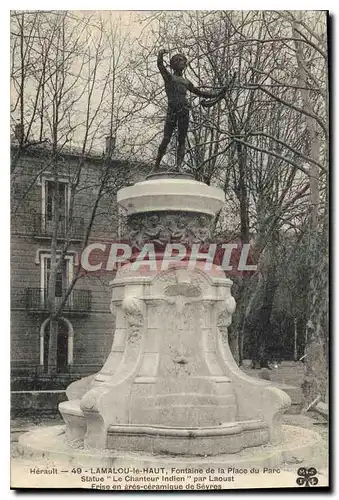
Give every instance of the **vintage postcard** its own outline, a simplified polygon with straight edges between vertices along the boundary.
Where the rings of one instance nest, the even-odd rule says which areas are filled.
[[[329,17],[326,11],[203,10],[146,11],[14,10],[10,12],[11,135],[11,488],[69,488],[94,490],[223,490],[281,488],[328,488],[329,348],[328,298],[329,140]]]

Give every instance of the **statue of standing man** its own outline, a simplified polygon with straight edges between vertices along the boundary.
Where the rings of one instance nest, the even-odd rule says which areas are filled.
[[[211,100],[200,102],[205,107],[210,107],[216,103],[225,96],[227,87],[222,88],[219,92],[202,91],[194,86],[191,82],[184,77],[183,73],[187,65],[187,58],[182,54],[176,54],[170,60],[170,67],[174,73],[169,72],[164,65],[163,56],[169,51],[162,49],[158,54],[157,65],[165,83],[165,88],[168,100],[168,106],[163,138],[158,150],[158,154],[155,164],[155,170],[159,170],[161,161],[166,152],[167,147],[171,139],[175,127],[178,127],[178,138],[177,153],[176,170],[179,171],[183,161],[185,153],[185,142],[187,134],[189,122],[189,112],[190,106],[186,96],[188,90],[197,96],[206,98]]]

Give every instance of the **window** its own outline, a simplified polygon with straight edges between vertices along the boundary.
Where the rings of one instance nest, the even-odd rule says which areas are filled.
[[[68,262],[65,260],[60,268],[57,270],[56,277],[55,293],[56,297],[62,297],[63,291],[67,287],[68,281]],[[45,271],[44,284],[46,291],[48,288],[49,281],[51,266],[51,257],[45,257]]]
[[[66,180],[59,180],[56,184],[53,180],[47,179],[42,179],[42,195],[41,218],[41,228],[44,234],[52,234],[54,222],[58,220],[58,231],[59,235],[64,234],[67,230],[70,191],[69,184]]]
[[[58,192],[58,197],[55,201],[55,193],[56,185],[53,181],[47,180],[49,181],[45,181],[45,212],[47,221],[52,221],[57,209],[60,218],[67,216],[68,210],[68,185],[64,182],[58,182],[57,186]]]
[[[56,278],[55,293],[56,301],[60,302],[64,292],[67,288],[73,277],[74,256],[67,255],[64,260],[62,264],[57,271]],[[46,305],[48,287],[51,269],[51,258],[50,254],[41,254],[41,294],[42,304]],[[68,300],[71,301],[72,299],[72,293]]]

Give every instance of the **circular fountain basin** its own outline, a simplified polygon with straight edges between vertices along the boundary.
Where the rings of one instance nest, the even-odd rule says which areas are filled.
[[[73,448],[67,442],[64,424],[37,429],[24,434],[19,439],[19,452],[27,458],[41,459],[79,467],[98,466],[113,466],[162,467],[224,467],[228,465],[246,467],[278,467],[285,462],[307,461],[318,455],[320,448],[325,445],[320,435],[312,430],[290,425],[281,425],[280,443],[247,448],[235,454],[224,454],[220,455],[195,457],[189,456],[178,456],[123,451]]]

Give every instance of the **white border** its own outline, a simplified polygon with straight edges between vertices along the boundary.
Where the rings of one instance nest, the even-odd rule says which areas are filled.
[[[1,229],[2,239],[1,251],[2,273],[1,301],[1,317],[5,333],[2,345],[5,355],[1,365],[2,397],[9,406],[10,397],[9,388],[9,375],[10,371],[9,360],[9,313],[10,309],[9,298],[9,248],[9,130],[9,78],[6,70],[9,66],[9,9],[46,9],[46,3],[40,0],[28,3],[22,1],[12,2],[8,7],[4,2],[0,18],[1,26],[0,30],[2,53],[2,59],[5,64],[4,76],[0,81],[2,98],[0,102],[1,130],[0,138],[2,163],[0,185],[0,192],[2,223]],[[188,10],[205,9],[207,5],[206,1],[197,0],[193,1],[173,0],[165,5],[155,1],[145,2],[126,0],[122,2],[118,0],[114,2],[100,1],[96,3],[85,1],[67,1],[61,0],[48,5],[48,9],[99,10],[103,9],[140,10],[157,10],[170,6],[172,10]],[[235,4],[213,0],[209,0],[207,9],[230,9],[236,6],[238,10],[247,9],[280,10],[281,8],[295,10],[329,9],[334,17],[338,12],[337,2],[331,1],[324,4],[318,1],[311,0],[297,1],[286,0],[282,2],[270,0],[254,2],[239,0]],[[4,435],[2,443],[6,442],[8,446],[2,446],[1,463],[1,498],[7,498],[15,493],[9,491],[9,460],[10,446],[9,423],[9,407],[7,412],[1,412],[1,429]],[[336,37],[333,31],[332,36],[333,64],[334,66],[332,88],[337,80],[338,54]],[[332,199],[334,212],[337,212],[335,203],[338,198],[335,170],[339,167],[333,159],[332,170]],[[335,318],[332,333],[333,366],[339,360],[338,344],[335,340],[337,330]],[[333,219],[333,240],[334,245],[332,256],[334,260],[339,241],[339,228]],[[336,119],[337,127],[333,131],[332,139],[333,151],[339,143],[337,106],[332,119]],[[339,275],[338,266],[334,266],[332,281],[333,286],[339,283]],[[335,294],[333,298],[332,311],[339,311],[339,294]],[[239,495],[226,491],[227,497],[246,498],[246,492]],[[336,420],[339,413],[338,398],[334,409]],[[333,89],[331,108],[335,107],[335,93]],[[287,493],[281,496],[298,497],[298,493]],[[72,493],[62,493],[65,499],[74,497]],[[45,498],[45,495],[32,493],[31,497]],[[338,448],[333,446],[332,453],[338,456]],[[332,383],[336,379],[334,367],[332,373]],[[327,498],[328,494],[321,493],[316,496]],[[335,17],[332,24],[338,24]],[[133,496],[126,493],[124,497]],[[336,391],[332,387],[332,395]],[[332,425],[336,427],[337,420]],[[335,470],[331,472],[335,477]],[[154,494],[149,495],[153,498]]]

